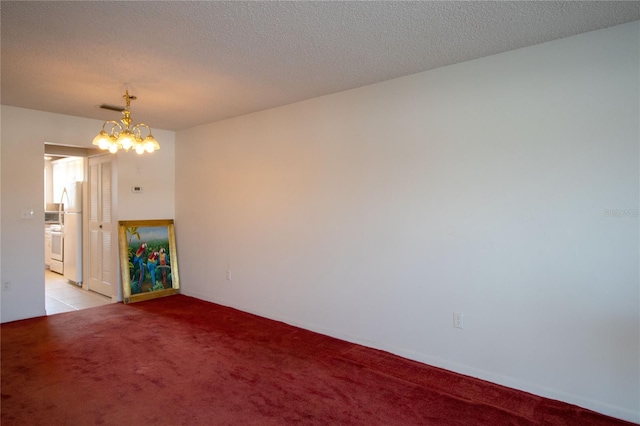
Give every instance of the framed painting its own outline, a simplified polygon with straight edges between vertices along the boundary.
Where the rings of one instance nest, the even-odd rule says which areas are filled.
[[[170,220],[119,221],[118,233],[121,270],[121,276],[124,303],[129,303],[177,294],[180,288],[179,281],[174,222]]]

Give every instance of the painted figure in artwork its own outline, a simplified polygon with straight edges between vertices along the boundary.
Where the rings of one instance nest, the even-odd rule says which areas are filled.
[[[153,251],[148,258],[147,262],[147,266],[151,277],[152,283],[152,287],[155,288],[156,282],[156,266],[158,262],[158,257],[159,253],[157,251]]]
[[[146,250],[147,245],[144,241],[138,249],[135,254],[133,258],[133,264],[138,266],[140,271],[140,275],[138,280],[138,284],[141,285],[143,281],[144,277],[144,258]]]
[[[167,255],[164,247],[161,247],[159,253],[159,263],[161,267],[162,277],[163,286],[167,289],[167,268],[168,266]]]

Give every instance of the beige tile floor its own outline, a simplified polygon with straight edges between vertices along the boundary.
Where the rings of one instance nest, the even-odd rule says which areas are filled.
[[[112,303],[110,298],[101,295],[90,291],[84,290],[79,286],[69,283],[62,275],[52,272],[49,270],[45,270],[45,306],[47,315],[51,315],[60,313],[73,311],[100,306]]]

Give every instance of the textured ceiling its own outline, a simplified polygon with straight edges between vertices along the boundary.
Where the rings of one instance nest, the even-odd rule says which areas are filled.
[[[1,6],[1,104],[105,120],[119,118],[121,114],[97,108],[102,103],[121,105],[125,84],[138,99],[131,104],[134,122],[143,121],[155,128],[176,130],[333,93],[476,58],[640,19],[640,2],[585,1],[426,2],[369,1],[347,2],[258,2],[232,1],[180,2],[86,1],[68,2],[2,1]]]

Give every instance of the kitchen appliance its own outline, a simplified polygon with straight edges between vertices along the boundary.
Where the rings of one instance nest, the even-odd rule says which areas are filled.
[[[52,211],[46,210],[45,213],[45,224],[60,224],[60,212],[56,210],[57,211]]]
[[[51,261],[51,233],[50,228],[45,226],[44,233],[44,241],[45,265],[45,269],[50,269]]]
[[[51,248],[50,261],[49,266],[51,271],[59,274],[63,274],[64,269],[63,258],[63,250],[64,242],[62,230],[60,225],[51,225],[49,231],[51,242]]]
[[[64,205],[64,211],[62,215],[63,255],[63,276],[69,281],[75,284],[81,285],[83,280],[82,275],[82,264],[83,260],[82,253],[82,194],[83,182],[79,181],[67,185],[63,191],[60,203]],[[54,232],[51,233],[53,238]]]

